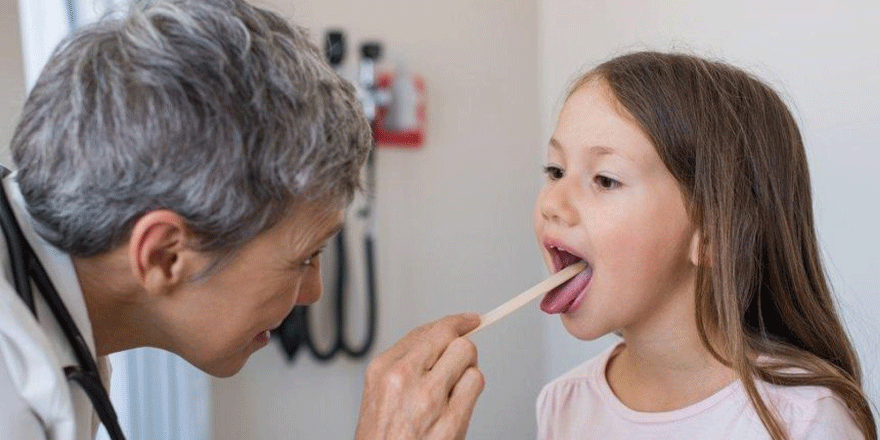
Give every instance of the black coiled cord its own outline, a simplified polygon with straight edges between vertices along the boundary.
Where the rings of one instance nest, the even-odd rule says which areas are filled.
[[[355,359],[363,358],[368,354],[374,344],[377,327],[377,299],[375,270],[374,243],[371,232],[372,228],[370,221],[375,183],[375,164],[372,152],[368,157],[366,165],[367,179],[367,203],[358,215],[368,222],[364,242],[366,273],[366,336],[359,346],[350,345],[347,340],[346,318],[347,314],[346,289],[348,278],[348,257],[346,247],[346,236],[344,228],[337,234],[334,240],[336,258],[334,288],[331,299],[333,301],[335,326],[335,339],[328,349],[322,351],[312,333],[310,306],[297,306],[275,332],[287,356],[289,362],[293,362],[299,349],[304,345],[317,361],[326,362],[331,360],[340,353]]]

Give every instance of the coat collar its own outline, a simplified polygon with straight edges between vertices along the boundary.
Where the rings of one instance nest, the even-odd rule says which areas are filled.
[[[92,325],[87,310],[82,290],[70,255],[53,246],[37,235],[32,225],[32,218],[25,208],[25,203],[16,179],[18,172],[14,172],[2,178],[2,183],[5,189],[17,221],[25,237],[43,266],[84,339],[93,357],[96,353]],[[39,315],[41,319],[47,314],[44,312]],[[35,290],[34,295],[40,295]]]

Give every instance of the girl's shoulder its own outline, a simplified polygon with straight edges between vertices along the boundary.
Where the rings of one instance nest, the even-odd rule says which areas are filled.
[[[759,391],[767,403],[784,423],[792,434],[792,438],[807,439],[862,439],[863,437],[851,416],[848,408],[841,398],[830,389],[822,386],[781,386],[759,381],[758,386]]]
[[[755,381],[759,392],[765,400],[779,415],[782,419],[791,421],[814,420],[833,414],[848,414],[848,410],[842,399],[829,388],[817,385],[788,386],[773,384],[760,380]],[[780,372],[793,376],[809,374],[805,369],[796,367],[787,367]],[[758,357],[758,364],[766,364],[779,363],[772,356],[762,355]]]

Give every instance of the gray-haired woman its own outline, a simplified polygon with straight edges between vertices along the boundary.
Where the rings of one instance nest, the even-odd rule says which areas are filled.
[[[112,412],[105,407],[106,354],[148,345],[172,351],[211,375],[226,376],[236,373],[254,351],[268,343],[268,331],[278,326],[295,304],[315,302],[321,294],[319,254],[324,243],[341,226],[343,211],[358,188],[358,172],[373,142],[352,88],[329,68],[301,29],[240,0],[172,0],[137,7],[126,17],[105,19],[70,36],[53,54],[26,103],[11,146],[18,171],[2,178],[3,243],[0,264],[0,439],[85,439],[94,437],[96,412],[105,423],[114,424]],[[356,437],[360,439],[463,438],[476,400],[484,385],[474,345],[460,337],[479,323],[475,314],[451,316],[417,329],[370,363]]]

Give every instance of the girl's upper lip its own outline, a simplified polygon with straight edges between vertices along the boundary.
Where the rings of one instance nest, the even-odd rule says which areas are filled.
[[[546,236],[543,241],[543,244],[546,250],[553,252],[552,251],[551,247],[568,253],[577,257],[585,261],[589,264],[587,259],[582,252],[574,249],[570,246],[565,243],[561,240],[550,236]],[[557,271],[563,269],[558,267],[553,269]]]

